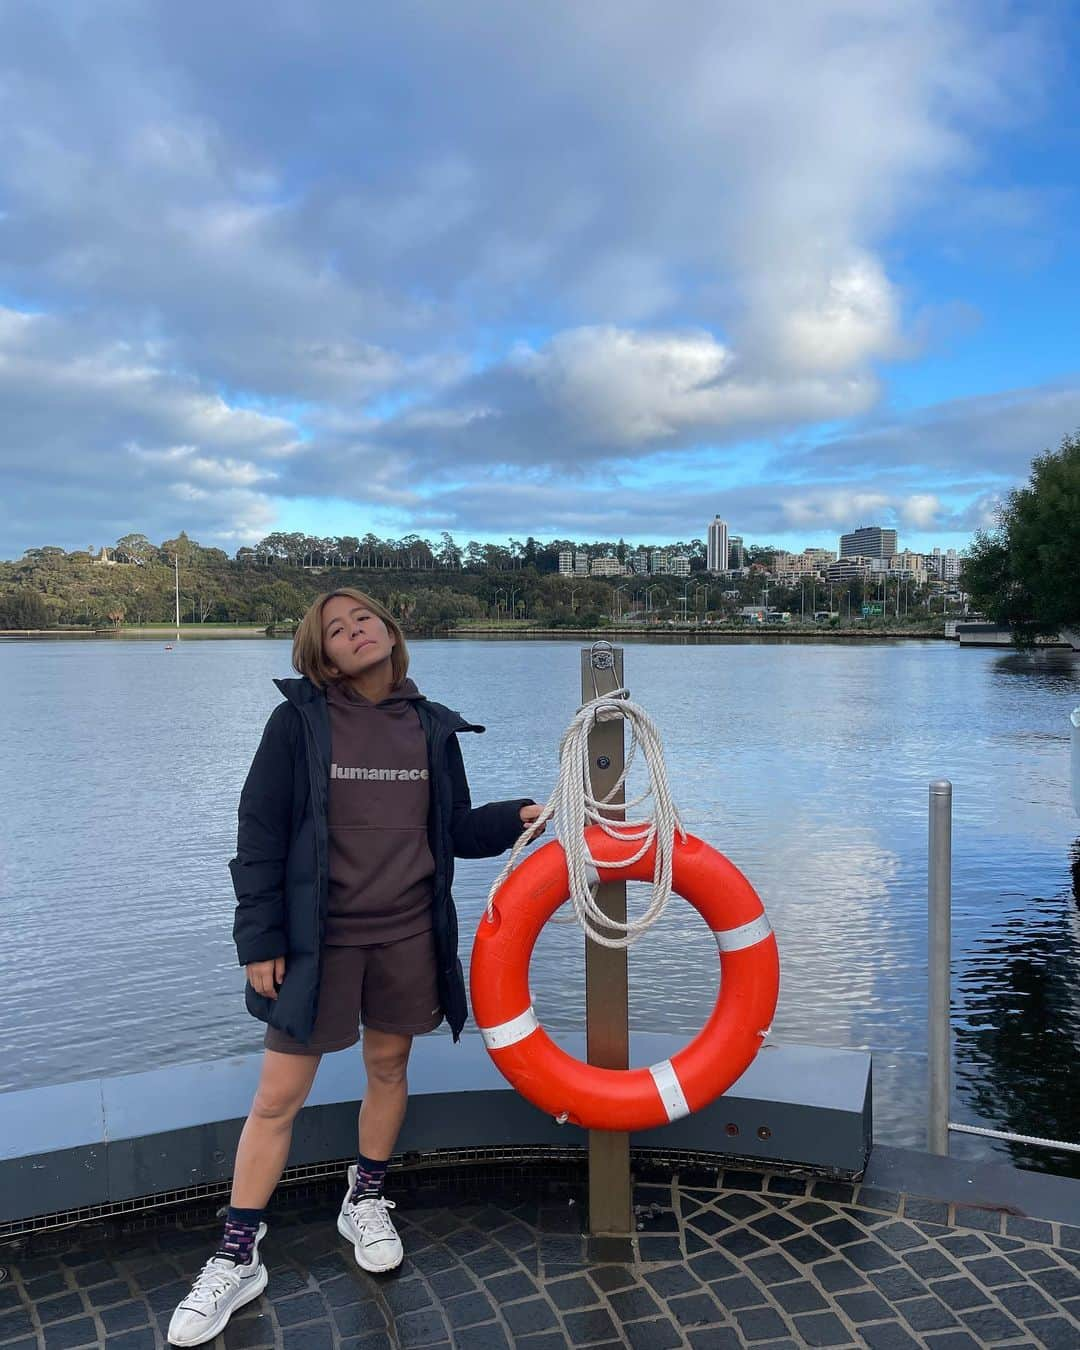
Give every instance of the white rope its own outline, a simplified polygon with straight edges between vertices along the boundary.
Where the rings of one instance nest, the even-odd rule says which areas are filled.
[[[686,835],[671,799],[660,732],[647,713],[620,688],[583,704],[565,732],[560,745],[560,766],[557,786],[538,817],[519,838],[488,896],[487,919],[493,921],[494,897],[529,845],[550,819],[566,854],[573,914],[590,940],[608,948],[628,948],[658,920],[671,896],[673,847],[676,830],[683,841]],[[595,901],[597,878],[603,868],[622,868],[643,857],[656,842],[656,857],[650,902],[641,917],[624,923],[607,916]],[[597,723],[623,718],[630,726],[631,740],[621,775],[608,793],[600,799],[591,795],[589,735]],[[609,836],[640,842],[636,852],[614,864],[594,858],[583,835],[589,824],[596,824]],[[640,748],[650,778],[643,794],[623,804],[613,800],[625,783]],[[635,822],[624,821],[623,815],[653,797],[653,818]]]

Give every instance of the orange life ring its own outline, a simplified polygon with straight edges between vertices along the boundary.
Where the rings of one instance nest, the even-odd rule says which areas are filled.
[[[481,918],[472,953],[470,982],[473,1011],[489,1054],[505,1078],[529,1101],[557,1118],[592,1129],[635,1131],[659,1126],[703,1107],[727,1090],[753,1061],[772,1020],[780,987],[777,944],[759,898],[747,879],[729,860],[698,838],[675,836],[672,888],[698,910],[716,937],[720,961],[721,984],[715,1007],[700,1033],[672,1058],[643,1069],[615,1070],[589,1065],[566,1053],[543,1031],[533,1010],[527,974],[533,949],[543,925],[570,896],[564,849],[551,841],[514,870],[494,896],[494,919]],[[585,833],[593,858],[614,863],[635,853],[641,842],[611,836],[593,825]],[[652,880],[655,847],[633,864],[601,872],[604,881]]]

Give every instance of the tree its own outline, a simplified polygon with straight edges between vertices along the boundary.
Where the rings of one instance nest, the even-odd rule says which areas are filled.
[[[0,629],[38,630],[49,626],[51,618],[49,607],[38,592],[25,588],[20,588],[0,596]]]
[[[1031,645],[1037,636],[1055,634],[1063,628],[1080,627],[1080,433],[1063,439],[1059,452],[1047,452],[1034,459],[1028,484],[1011,492],[1000,510],[997,529],[979,532],[963,563],[962,585],[977,606],[992,622],[1011,626],[1017,645]]]

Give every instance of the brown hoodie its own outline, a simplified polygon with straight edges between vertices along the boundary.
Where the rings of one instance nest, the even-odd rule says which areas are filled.
[[[363,946],[394,942],[431,929],[434,863],[428,840],[429,776],[425,736],[413,703],[421,697],[413,682],[407,679],[376,705],[342,682],[326,686],[332,752],[328,804],[330,871],[326,945]]]

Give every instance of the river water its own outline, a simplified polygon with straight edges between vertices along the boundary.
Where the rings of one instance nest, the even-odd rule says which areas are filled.
[[[927,783],[942,776],[954,781],[954,1119],[1060,1138],[1080,1139],[1080,824],[1070,807],[1068,714],[1080,701],[1080,657],[1056,651],[1028,655],[935,642],[627,641],[626,683],[662,728],[673,791],[687,827],[730,856],[762,894],[780,942],[783,983],[773,1038],[874,1050],[876,1138],[913,1146],[925,1141]],[[154,641],[85,640],[0,644],[0,914],[0,1091],[258,1050],[262,1028],[245,1014],[230,933],[232,897],[226,864],[234,849],[237,796],[266,717],[279,698],[270,678],[289,674],[289,644],[271,640],[183,642],[170,652]],[[551,791],[560,735],[580,701],[578,641],[413,641],[412,673],[424,692],[488,726],[487,735],[462,738],[475,801]],[[674,899],[662,923],[630,953],[632,1025],[694,1034],[715,997],[715,947],[695,912]],[[548,925],[535,952],[531,979],[541,1020],[557,1035],[584,1023],[584,958],[577,928]],[[466,950],[498,863],[465,861],[455,888]],[[1027,1166],[1067,1166],[1066,1158],[1013,1152]],[[985,1153],[991,1145],[957,1138],[955,1154]]]

